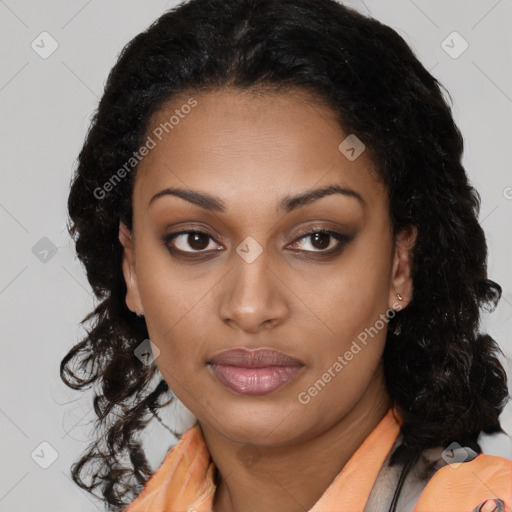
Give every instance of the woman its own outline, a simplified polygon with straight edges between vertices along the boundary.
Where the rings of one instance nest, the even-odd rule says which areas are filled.
[[[110,510],[145,511],[405,511],[504,510],[512,505],[512,462],[480,453],[478,434],[500,431],[499,416],[508,397],[505,373],[497,358],[498,348],[492,337],[478,332],[480,307],[498,303],[502,288],[487,278],[485,236],[477,220],[480,199],[461,165],[463,141],[437,83],[395,31],[332,0],[191,0],[168,12],[126,46],[110,75],[80,156],[68,204],[77,251],[100,303],[86,318],[92,324],[86,338],[61,361],[61,378],[78,390],[96,384],[94,404],[102,433],[72,470],[76,483],[92,492],[99,487]],[[176,396],[198,419],[182,436],[152,476],[138,437],[149,421]],[[93,469],[90,483],[81,477]]]

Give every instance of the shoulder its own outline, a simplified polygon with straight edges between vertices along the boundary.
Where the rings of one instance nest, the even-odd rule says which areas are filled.
[[[495,512],[508,510],[512,505],[512,461],[498,456],[484,454],[480,454],[472,460],[460,463],[450,464],[439,469],[430,480],[421,495],[414,512]],[[486,500],[491,502],[485,505]],[[501,509],[499,499],[502,503]],[[492,500],[497,500],[494,504]]]

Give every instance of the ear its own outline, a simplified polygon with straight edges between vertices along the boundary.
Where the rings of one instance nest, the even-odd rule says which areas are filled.
[[[413,291],[412,270],[413,259],[412,254],[417,236],[417,227],[411,225],[402,229],[398,234],[395,244],[391,282],[388,308],[398,310],[405,308],[412,298]],[[402,299],[397,298],[398,293]]]
[[[122,268],[127,290],[126,295],[126,304],[128,308],[139,316],[142,316],[143,310],[140,298],[136,275],[134,262],[132,234],[126,225],[122,222],[119,223],[119,240],[123,247]]]

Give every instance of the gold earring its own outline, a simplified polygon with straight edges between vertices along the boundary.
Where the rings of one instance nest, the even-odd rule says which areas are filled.
[[[398,293],[397,292],[396,297],[397,299],[401,301],[403,300],[403,297]]]

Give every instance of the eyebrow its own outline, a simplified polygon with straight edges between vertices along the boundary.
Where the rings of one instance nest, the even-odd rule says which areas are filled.
[[[288,213],[298,208],[327,196],[335,194],[340,194],[346,197],[353,198],[357,200],[364,207],[366,203],[359,193],[352,189],[334,184],[325,187],[309,190],[294,196],[286,195],[280,202],[278,206],[278,210]],[[226,212],[227,209],[225,203],[219,198],[206,193],[192,190],[170,187],[159,192],[152,197],[148,204],[148,208],[153,202],[162,197],[167,196],[174,196],[185,200],[207,210],[219,212]]]

